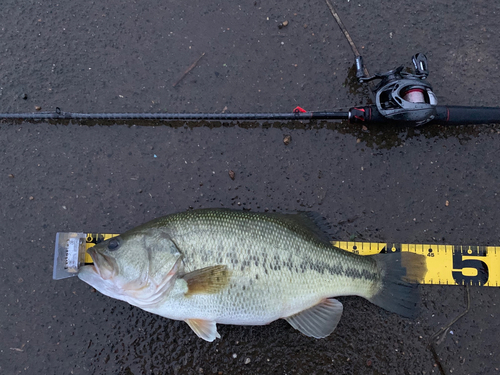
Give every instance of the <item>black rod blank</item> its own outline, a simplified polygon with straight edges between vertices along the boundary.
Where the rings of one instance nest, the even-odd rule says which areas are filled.
[[[81,113],[63,112],[58,109],[53,112],[11,113],[0,113],[0,120],[18,120],[31,121],[54,120],[143,120],[170,121],[178,120],[191,121],[241,121],[316,120],[348,120],[354,123],[396,123],[401,126],[415,126],[412,123],[387,119],[379,113],[376,104],[362,107],[355,107],[346,112],[330,112],[326,111],[318,112],[265,113]],[[500,124],[500,108],[488,107],[440,106],[436,106],[436,114],[430,124],[454,125],[481,124]]]
[[[95,120],[217,120],[221,121],[248,120],[300,120],[323,119],[349,119],[349,112],[311,112],[289,113],[80,113],[62,112],[58,110],[54,112],[24,113],[0,113],[0,119],[37,120],[82,120],[86,119]]]

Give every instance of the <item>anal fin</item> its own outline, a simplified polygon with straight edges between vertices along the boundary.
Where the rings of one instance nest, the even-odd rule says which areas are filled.
[[[340,320],[342,314],[343,308],[342,304],[338,301],[334,299],[326,299],[320,303],[306,310],[300,312],[284,319],[293,327],[298,330],[306,336],[313,337],[318,339],[323,338],[329,335],[334,331]]]
[[[188,319],[184,321],[189,325],[189,326],[196,334],[199,337],[207,341],[211,342],[220,337],[219,333],[217,331],[216,324],[214,321],[210,321],[199,319]]]

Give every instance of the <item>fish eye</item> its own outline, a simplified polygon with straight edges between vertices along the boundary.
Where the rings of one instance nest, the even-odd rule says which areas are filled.
[[[113,251],[117,250],[119,246],[119,242],[115,237],[108,242],[108,250]]]

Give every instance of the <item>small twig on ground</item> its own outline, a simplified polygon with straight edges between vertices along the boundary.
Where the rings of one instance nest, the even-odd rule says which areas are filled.
[[[24,352],[24,349],[23,349],[26,344],[25,343],[19,348],[12,348],[12,347],[9,349],[15,351],[20,352]]]
[[[185,77],[191,70],[195,68],[197,64],[205,54],[206,53],[202,53],[200,57],[192,64],[188,67],[181,77],[173,84],[173,87],[176,87]]]

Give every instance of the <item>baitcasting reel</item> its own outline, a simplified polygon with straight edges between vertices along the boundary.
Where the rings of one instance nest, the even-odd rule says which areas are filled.
[[[437,99],[432,90],[432,86],[425,81],[429,73],[426,56],[421,53],[417,53],[412,59],[414,69],[413,73],[404,72],[404,66],[400,66],[395,69],[369,77],[365,76],[362,56],[356,56],[356,76],[360,83],[366,83],[378,79],[381,81],[372,89],[376,96],[376,105],[379,113],[387,119],[411,123],[417,126],[422,125],[431,121],[436,117],[437,109],[436,110]]]

